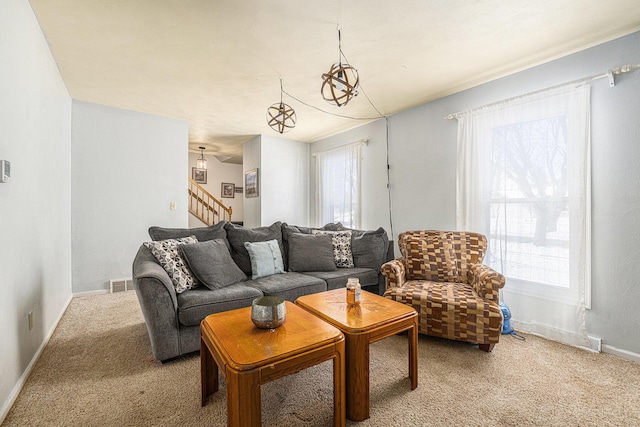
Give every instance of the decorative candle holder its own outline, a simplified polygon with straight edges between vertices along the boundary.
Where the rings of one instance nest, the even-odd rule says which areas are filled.
[[[266,296],[254,299],[252,303],[251,318],[252,322],[259,328],[266,329],[273,329],[279,327],[285,322],[286,316],[286,307],[284,299],[273,296]]]

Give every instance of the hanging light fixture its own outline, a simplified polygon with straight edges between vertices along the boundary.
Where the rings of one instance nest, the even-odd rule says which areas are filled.
[[[359,77],[356,69],[348,64],[343,64],[342,59],[346,59],[343,54],[341,48],[341,37],[340,30],[338,30],[339,46],[339,61],[333,64],[328,73],[322,74],[323,83],[321,89],[321,94],[326,101],[339,107],[345,105],[354,97],[358,94]]]
[[[207,169],[207,161],[205,157],[204,158],[204,153],[205,147],[201,146],[198,148],[201,150],[201,154],[200,158],[197,159],[196,164],[196,168],[199,169]]]
[[[282,85],[282,79],[280,79],[281,93],[281,99],[279,103],[272,104],[267,110],[267,122],[270,127],[281,134],[294,128],[296,124],[297,118],[294,109],[283,102],[282,99],[283,92]]]

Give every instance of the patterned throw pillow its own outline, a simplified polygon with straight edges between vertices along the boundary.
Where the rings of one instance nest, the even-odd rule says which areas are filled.
[[[190,244],[199,242],[194,235],[183,238],[162,240],[160,241],[144,242],[144,246],[147,247],[165,270],[169,276],[177,293],[181,293],[186,290],[194,288],[198,286],[197,280],[187,265],[179,250],[178,246],[184,244]]]
[[[339,268],[353,268],[354,266],[353,257],[351,247],[351,237],[352,233],[350,230],[344,231],[334,231],[318,230],[314,229],[311,234],[328,234],[332,236],[333,249],[336,266]]]

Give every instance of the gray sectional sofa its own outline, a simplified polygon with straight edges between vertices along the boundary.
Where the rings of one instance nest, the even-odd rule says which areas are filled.
[[[367,231],[347,229],[340,224],[328,224],[321,228],[298,227],[279,222],[267,227],[249,228],[224,221],[213,226],[189,229],[149,228],[151,240],[158,243],[194,236],[200,242],[179,249],[193,271],[193,276],[201,280],[199,286],[179,292],[174,281],[148,247],[155,243],[147,242],[140,247],[133,263],[133,279],[150,338],[154,359],[165,362],[182,355],[199,350],[199,324],[208,314],[249,306],[256,297],[273,295],[292,301],[303,295],[344,287],[349,277],[357,277],[365,290],[381,294],[384,289],[384,278],[380,273],[380,266],[393,258],[392,246],[384,229]],[[282,274],[255,275],[257,259],[254,252],[249,253],[255,242],[269,243],[280,249],[284,270]],[[337,268],[333,257],[340,248],[336,248],[335,232],[344,238],[344,231],[350,239],[352,262],[350,267]],[[220,257],[209,259],[210,251],[225,245]],[[326,242],[333,242],[333,251],[328,251]],[[249,242],[249,249],[244,245]]]

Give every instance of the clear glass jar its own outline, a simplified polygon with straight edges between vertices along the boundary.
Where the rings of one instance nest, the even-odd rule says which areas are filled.
[[[346,289],[346,298],[347,304],[357,304],[360,302],[361,292],[361,286],[358,278],[348,278]]]

